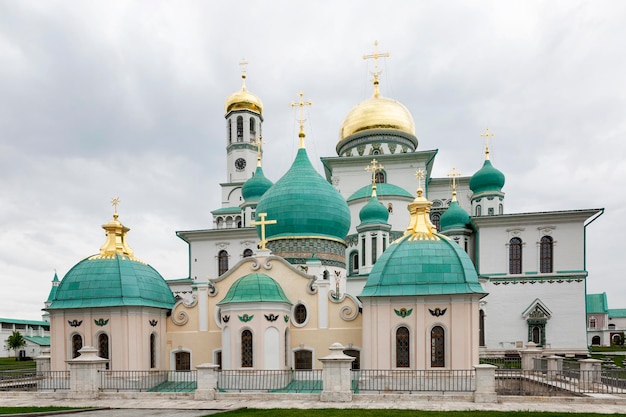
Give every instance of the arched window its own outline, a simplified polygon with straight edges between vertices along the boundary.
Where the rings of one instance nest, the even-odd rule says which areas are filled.
[[[79,350],[83,348],[83,342],[82,337],[78,334],[74,334],[72,337],[72,345],[71,343],[72,349],[72,359],[76,358],[76,357],[80,356]]]
[[[485,347],[485,315],[484,310],[480,309],[479,312],[479,346],[483,347],[484,345]]]
[[[252,142],[255,138],[256,132],[256,122],[254,118],[250,118],[249,120],[250,126],[250,139]]]
[[[105,359],[110,359],[109,354],[109,339],[107,334],[103,333],[101,333],[98,337],[98,356]],[[106,369],[109,369],[109,363],[106,364]]]
[[[218,254],[218,275],[222,275],[223,274],[227,271],[229,267],[228,264],[228,260],[229,256],[227,251],[225,250],[221,250]]]
[[[539,345],[543,344],[541,342],[541,329],[537,326],[533,326],[532,329],[532,342],[537,344]]]
[[[371,239],[371,260],[373,266],[376,262],[377,258],[377,236],[372,236]]]
[[[515,237],[510,240],[509,245],[509,274],[522,274],[522,241],[519,237]]]
[[[502,215],[503,213],[503,204],[499,204],[499,214]]]
[[[245,258],[246,257],[251,257],[253,255],[253,251],[252,250],[248,248],[249,249],[245,249],[243,253],[243,257]]]
[[[445,344],[444,335],[445,337],[444,329],[440,326],[434,326],[431,331],[431,367],[445,367]]]
[[[299,350],[294,352],[294,359],[295,363],[294,365],[296,370],[308,370],[312,369],[312,352],[308,350]]]
[[[609,324],[608,327],[609,330],[615,330],[616,326],[615,324]]]
[[[600,346],[601,342],[600,336],[594,336],[592,339],[592,345]]]
[[[594,317],[590,317],[589,319],[589,323],[588,325],[589,329],[595,329],[596,327],[596,318]]]
[[[540,243],[540,273],[549,273],[553,272],[553,241],[552,237],[548,236],[542,236]]]
[[[230,120],[227,121],[228,127],[227,125],[228,137],[228,143],[231,144],[232,142],[232,121]]]
[[[476,207],[476,216],[481,216],[481,207],[482,206],[478,205]]]
[[[238,116],[237,119],[237,142],[242,142],[243,140],[243,118],[242,116]]]
[[[351,253],[350,258],[350,269],[351,273],[356,274],[360,273],[359,272],[359,255],[357,251],[355,251]]]
[[[243,330],[241,337],[241,367],[253,367],[253,336],[251,330]]]
[[[157,354],[157,349],[156,336],[153,332],[150,336],[150,368],[156,368],[157,366],[156,362],[157,362],[156,358]]]
[[[185,351],[175,353],[175,357],[176,371],[189,371],[191,368],[190,353]]]
[[[403,367],[410,367],[410,345],[409,332],[408,328],[404,327],[399,327],[396,331],[396,367],[400,368]]]
[[[438,231],[440,231],[440,219],[441,215],[438,213],[431,213],[431,221]]]
[[[387,182],[386,181],[386,175],[384,171],[376,171],[375,176],[375,182],[379,184]]]

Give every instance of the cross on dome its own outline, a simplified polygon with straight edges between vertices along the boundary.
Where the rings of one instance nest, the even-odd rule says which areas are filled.
[[[310,106],[314,103],[311,101],[304,101],[303,97],[304,94],[301,90],[299,93],[299,100],[297,103],[292,101],[291,106],[292,108],[297,107],[299,108],[299,117],[298,122],[299,120],[300,129],[299,133],[300,143],[299,147],[304,149],[304,140],[305,136],[304,127],[304,123],[306,120],[303,116],[303,111],[305,106]]]
[[[364,60],[370,59],[374,59],[374,70],[372,73],[373,77],[374,91],[374,96],[377,97],[380,95],[378,87],[379,83],[378,77],[381,73],[378,68],[378,58],[389,57],[391,56],[388,52],[382,53],[378,53],[378,43],[377,39],[374,43],[374,54],[363,55]]]
[[[261,220],[259,221],[252,221],[250,224],[254,226],[258,226],[257,225],[261,226],[261,239],[260,243],[261,247],[260,248],[261,250],[265,250],[267,241],[266,238],[266,231],[265,226],[268,225],[275,224],[278,222],[275,220],[266,220],[267,213],[263,212],[265,213],[258,213],[258,215]]]
[[[266,142],[262,141],[262,137],[260,137],[254,142],[257,148],[257,166],[261,167],[261,148],[263,144],[266,144]]]
[[[376,173],[380,171],[384,168],[381,164],[378,163],[377,159],[372,159],[371,164],[365,167],[365,170],[372,173],[372,183],[374,190],[376,187]]]
[[[489,138],[494,136],[494,134],[489,131],[489,128],[485,128],[485,133],[481,133],[480,136],[485,138],[485,159],[488,160],[489,160]]]
[[[461,176],[461,173],[456,171],[456,167],[452,167],[452,172],[447,174],[447,176],[452,178],[452,186],[453,190],[452,195],[452,201],[456,201],[456,178]]]
[[[421,180],[425,178],[425,171],[421,168],[417,170],[414,175],[418,180],[418,195],[420,195],[422,190],[421,184]]]

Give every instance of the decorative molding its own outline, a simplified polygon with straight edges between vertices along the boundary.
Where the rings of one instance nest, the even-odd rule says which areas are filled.
[[[276,315],[272,313],[268,314],[266,314],[264,315],[267,321],[272,322],[276,321],[279,317],[279,315]]]
[[[229,242],[217,242],[216,245],[220,250],[226,249],[229,245]]]
[[[254,315],[249,315],[246,313],[242,315],[244,316],[238,316],[239,320],[245,323],[249,322],[250,321],[254,318]]]
[[[149,320],[149,324],[153,327],[154,327],[158,324],[158,320],[154,319],[150,319],[152,320]]]
[[[182,326],[188,323],[189,319],[189,315],[185,311],[181,311],[175,314],[172,314],[171,319],[174,324],[178,326]],[[194,308],[197,304],[197,296],[193,295],[192,299],[188,301],[184,299],[178,300],[172,309],[172,312],[176,310],[181,304],[187,308]]]
[[[230,319],[230,316],[228,315],[224,315],[223,317],[222,315],[222,320],[224,323],[228,323]]]
[[[404,318],[405,318],[411,315],[413,310],[411,307],[411,309],[407,309],[403,307],[398,310],[399,309],[394,309],[395,314],[399,317]]]
[[[102,327],[108,324],[109,320],[110,319],[106,319],[100,318],[98,319],[94,319],[94,323],[98,326]]]
[[[446,313],[447,309],[447,308],[442,309],[438,308],[433,309],[428,309],[431,315],[435,317],[439,317],[444,315]]]
[[[78,327],[82,324],[83,320],[68,320],[68,324],[72,327]]]
[[[284,315],[283,318],[286,324],[287,322],[288,324],[290,317],[289,319],[289,315]]]

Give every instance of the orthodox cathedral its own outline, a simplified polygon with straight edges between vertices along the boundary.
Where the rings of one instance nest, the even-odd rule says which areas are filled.
[[[483,356],[501,356],[534,341],[547,354],[587,355],[585,228],[603,212],[599,209],[522,213],[508,213],[505,209],[505,175],[492,164],[488,145],[471,178],[453,172],[446,178],[431,177],[437,150],[419,150],[412,113],[402,104],[379,93],[379,70],[375,67],[371,97],[353,107],[340,126],[335,155],[322,158],[323,176],[315,170],[307,154],[302,109],[309,104],[301,95],[295,106],[300,112],[299,150],[289,170],[274,183],[264,175],[262,165],[263,101],[247,89],[244,70],[240,89],[225,100],[227,179],[221,184],[222,206],[212,211],[212,228],[176,232],[189,246],[189,278],[165,281],[158,272],[135,256],[127,241],[128,228],[119,221],[118,211],[104,227],[107,237],[99,253],[81,260],[59,281],[55,279],[46,307],[51,323],[51,369],[63,369],[84,345],[95,346],[113,370],[192,369],[203,363],[216,363],[223,369],[320,369],[318,358],[328,355],[328,347],[338,341],[354,359],[354,369],[470,369]],[[373,53],[374,62],[384,54]]]

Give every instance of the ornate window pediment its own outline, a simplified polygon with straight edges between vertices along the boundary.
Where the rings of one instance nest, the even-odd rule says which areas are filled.
[[[529,322],[542,322],[544,323],[551,318],[552,314],[551,312],[540,299],[536,298],[531,305],[522,313],[522,317]]]

